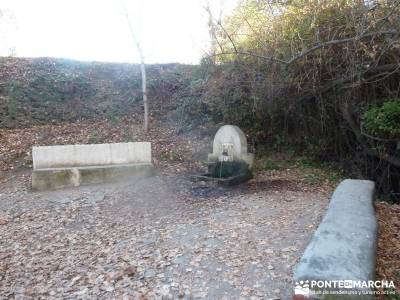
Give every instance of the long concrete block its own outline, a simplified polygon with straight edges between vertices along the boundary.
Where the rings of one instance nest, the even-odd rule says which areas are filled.
[[[373,295],[368,295],[372,290],[367,287],[358,286],[358,282],[374,280],[377,236],[377,223],[373,203],[375,188],[374,182],[365,180],[352,180],[348,179],[340,183],[333,195],[326,214],[303,255],[294,274],[294,280],[299,288],[293,299],[373,299]],[[330,281],[331,288],[324,283],[324,287],[312,286],[311,281]],[[360,295],[348,295],[348,291],[356,291]],[[307,296],[307,290],[309,295],[317,293],[326,295],[314,296]],[[340,288],[340,282],[347,281]],[[333,281],[337,281],[336,285]]]
[[[127,143],[101,144],[77,145],[40,146],[40,147],[32,147],[33,169],[66,168],[71,167],[109,165],[141,163],[151,163],[151,142],[129,142]]]
[[[113,181],[128,177],[147,176],[154,174],[154,168],[151,162],[151,143],[147,142],[141,142],[135,143],[131,142],[129,143],[78,145],[51,146],[33,147],[32,151],[33,161],[32,188],[36,190],[40,190],[61,188]]]
[[[129,164],[127,165],[118,165],[89,167],[69,168],[49,169],[44,169],[34,170],[32,174],[32,188],[35,190],[45,190],[81,186],[79,185],[99,184],[97,183],[111,182],[125,179],[133,180],[137,177],[147,177],[155,174],[155,168],[150,164]]]

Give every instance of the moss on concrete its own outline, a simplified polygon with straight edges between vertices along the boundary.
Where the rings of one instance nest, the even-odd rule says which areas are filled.
[[[150,176],[155,174],[155,170],[152,164],[131,164],[127,165],[120,165],[91,167],[85,167],[66,169],[50,170],[52,169],[34,170],[32,176],[32,188],[35,190],[42,190],[62,188],[101,183],[117,181],[129,178],[145,177]]]

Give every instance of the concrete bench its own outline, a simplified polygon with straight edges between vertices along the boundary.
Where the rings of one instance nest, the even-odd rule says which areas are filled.
[[[105,182],[132,175],[139,176],[147,176],[152,174],[154,169],[151,160],[151,143],[147,142],[130,142],[128,143],[76,145],[42,146],[32,148],[33,167],[32,180],[32,188],[36,190],[53,189]]]
[[[303,255],[294,274],[294,279],[296,286],[294,299],[373,299],[372,295],[364,294],[371,292],[370,288],[360,285],[364,281],[374,280],[377,231],[377,224],[373,204],[375,186],[372,181],[362,180],[351,180],[347,179],[340,183],[333,195],[326,214]],[[328,294],[325,296],[315,297],[309,296],[316,292]],[[348,295],[349,291],[360,293],[360,295]],[[331,286],[324,283],[320,281],[329,281]],[[320,285],[315,285],[317,280]],[[332,295],[337,292],[339,295]],[[331,281],[339,281],[334,283]]]

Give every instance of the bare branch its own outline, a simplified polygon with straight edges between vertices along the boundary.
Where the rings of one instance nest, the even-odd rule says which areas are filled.
[[[394,30],[390,30],[386,31],[376,32],[367,33],[362,35],[344,39],[336,40],[332,40],[322,43],[316,45],[302,52],[298,55],[289,60],[287,63],[289,65],[300,59],[305,56],[319,49],[324,48],[328,46],[346,43],[357,41],[370,37],[373,37],[379,35],[394,35],[398,34],[398,31]]]
[[[362,130],[362,126],[360,126],[360,133],[364,136],[371,139],[383,142],[397,142],[397,139],[386,139],[373,136],[368,134]]]
[[[239,53],[238,52],[237,48],[231,36],[224,27],[221,22],[218,22],[218,24],[227,36],[231,43],[234,49],[235,53]]]
[[[287,64],[287,62],[283,60],[281,60],[271,56],[266,56],[254,53],[241,51],[236,51],[238,52],[227,52],[217,53],[210,56],[210,57],[215,56],[233,55],[237,55],[250,56],[266,60],[273,61],[283,64]]]
[[[336,40],[332,40],[322,43],[316,45],[312,47],[307,49],[296,56],[292,58],[288,61],[282,60],[271,56],[267,56],[245,51],[238,51],[236,46],[231,37],[220,23],[221,28],[225,33],[230,41],[234,49],[234,52],[223,52],[215,54],[215,56],[222,55],[234,55],[232,54],[251,56],[267,60],[272,61],[278,62],[286,65],[290,65],[302,58],[306,56],[319,49],[334,45],[352,42],[358,41],[366,38],[373,37],[380,35],[398,35],[398,30],[392,30],[376,32],[373,32],[349,38]]]
[[[209,32],[212,40],[210,41],[212,42],[211,49],[213,51],[215,51],[215,43],[217,44],[221,52],[223,52],[223,48],[221,44],[218,39],[216,31],[215,24],[213,20],[213,16],[211,10],[209,2],[207,0],[207,3],[205,7],[204,8],[208,15],[208,19]]]

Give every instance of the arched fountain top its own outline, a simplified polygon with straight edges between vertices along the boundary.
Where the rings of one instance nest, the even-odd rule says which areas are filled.
[[[234,155],[240,157],[241,154],[247,153],[247,141],[246,137],[244,133],[238,126],[232,125],[223,125],[217,132],[214,138],[213,145],[213,153],[221,153],[223,144],[232,144],[233,148]]]

